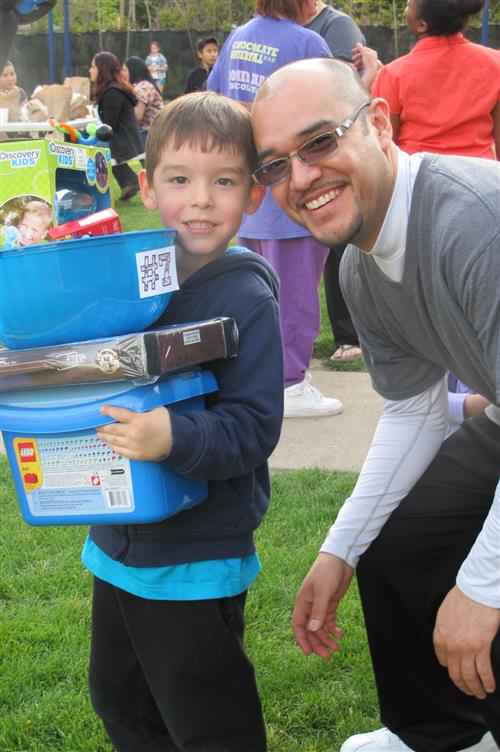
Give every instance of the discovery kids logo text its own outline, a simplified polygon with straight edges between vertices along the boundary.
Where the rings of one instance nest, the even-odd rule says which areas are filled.
[[[52,142],[49,146],[49,153],[57,155],[57,163],[61,166],[72,167],[74,163],[75,156],[75,152],[73,147],[62,144],[57,144]]]
[[[33,150],[25,149],[27,150],[11,151],[0,151],[0,163],[10,162],[10,168],[19,168],[32,167],[36,165],[40,157],[41,151],[40,149],[31,149]]]

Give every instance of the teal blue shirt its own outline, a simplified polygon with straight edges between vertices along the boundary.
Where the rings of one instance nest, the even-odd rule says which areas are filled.
[[[260,571],[260,562],[257,553],[241,558],[234,558],[187,563],[162,567],[140,568],[127,566],[107,556],[88,536],[82,554],[82,562],[93,575],[119,588],[139,597],[156,600],[172,600],[181,601],[210,599],[235,596],[246,590],[255,579]]]

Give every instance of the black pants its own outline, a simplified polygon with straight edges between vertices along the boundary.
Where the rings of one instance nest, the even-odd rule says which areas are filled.
[[[500,427],[482,415],[464,422],[461,428],[446,441],[432,463],[411,492],[392,515],[359,563],[357,574],[364,611],[383,723],[416,752],[452,752],[475,745],[489,729],[500,744],[500,632],[493,643],[492,656],[497,689],[495,693],[480,701],[464,694],[449,679],[447,670],[439,665],[433,648],[432,637],[437,611],[444,597],[454,585],[457,572],[481,529],[491,506],[498,478],[500,454]]]
[[[90,695],[94,709],[102,719],[109,737],[119,752],[266,752],[266,742],[263,717],[252,665],[243,647],[245,593],[237,597],[198,601],[157,601],[138,598],[95,578],[92,623],[92,638],[89,677]]]
[[[325,296],[330,323],[336,346],[348,344],[359,346],[359,340],[341,290],[339,279],[339,269],[342,256],[346,247],[345,245],[331,247],[324,267],[323,276],[325,291]]]
[[[127,163],[123,163],[112,166],[112,172],[119,185],[122,189],[129,185],[138,185],[138,178],[136,174]]]

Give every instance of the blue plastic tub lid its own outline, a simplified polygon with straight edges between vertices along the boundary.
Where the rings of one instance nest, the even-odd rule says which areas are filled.
[[[181,373],[151,385],[129,388],[118,393],[110,394],[109,385],[93,385],[91,389],[82,386],[83,391],[87,393],[89,401],[64,404],[64,393],[72,387],[60,387],[57,391],[59,395],[57,402],[42,389],[29,392],[0,392],[0,430],[13,432],[48,433],[60,433],[91,428],[113,422],[110,418],[103,416],[100,412],[100,407],[104,404],[110,404],[140,412],[145,412],[159,406],[171,404],[218,390],[217,382],[211,371],[197,369]]]

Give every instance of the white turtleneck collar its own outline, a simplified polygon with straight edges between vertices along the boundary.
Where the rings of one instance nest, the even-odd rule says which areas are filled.
[[[371,252],[370,256],[385,275],[393,281],[400,282],[403,276],[405,256],[407,229],[414,183],[423,158],[422,154],[409,155],[397,148],[397,169],[395,185],[389,206],[379,234]]]

